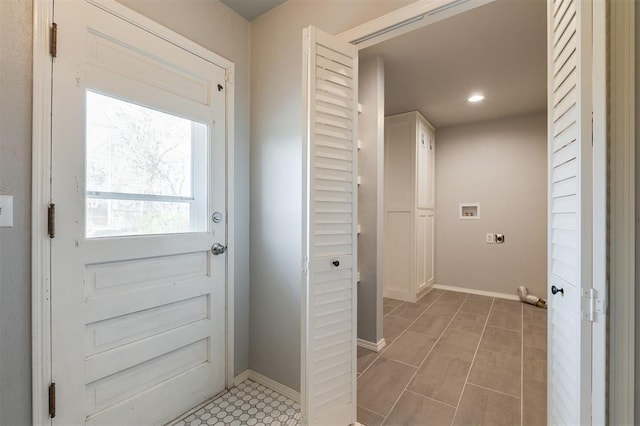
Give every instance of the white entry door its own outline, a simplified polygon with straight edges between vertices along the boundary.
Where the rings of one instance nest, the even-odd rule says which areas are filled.
[[[598,314],[602,307],[594,290],[593,263],[604,263],[604,259],[594,259],[595,253],[602,252],[593,250],[593,142],[592,111],[605,109],[593,107],[593,2],[589,0],[548,0],[548,85],[549,179],[548,206],[549,210],[548,265],[549,304],[548,323],[548,425],[590,425],[594,418],[593,413],[604,412],[604,395],[593,392],[592,372],[604,376],[605,368],[603,357],[593,358],[593,323],[605,321],[604,315]],[[595,200],[603,204],[607,200]]]
[[[52,382],[56,383],[56,414],[52,423],[62,425],[107,425],[161,424],[225,389],[225,338],[226,254],[212,255],[212,245],[220,242],[219,253],[224,251],[226,240],[225,70],[141,28],[88,1],[55,1],[55,21],[57,25],[57,56],[53,61],[52,201],[55,205],[55,235],[51,240]]]
[[[357,99],[358,57],[356,48],[310,26],[304,33],[304,47],[305,63],[303,70],[306,134],[305,150],[304,245],[304,279],[302,375],[302,407],[303,423],[311,425],[348,425],[356,421],[356,331],[357,199]]]

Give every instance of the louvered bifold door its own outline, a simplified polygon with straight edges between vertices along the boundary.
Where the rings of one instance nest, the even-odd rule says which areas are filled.
[[[302,389],[303,421],[312,425],[347,425],[355,422],[356,396],[356,294],[357,214],[356,210],[357,190],[356,168],[357,150],[357,52],[355,47],[311,27],[304,31],[304,65],[303,70],[305,118],[305,189],[304,202],[305,216],[303,234],[305,255],[303,262],[304,275]]]
[[[591,326],[588,311],[588,291],[592,285],[592,160],[591,37],[592,31],[591,2],[578,0],[549,0],[548,5],[548,119],[549,190],[548,195],[549,222],[548,261],[549,310],[548,315],[548,425],[583,425],[591,423]]]

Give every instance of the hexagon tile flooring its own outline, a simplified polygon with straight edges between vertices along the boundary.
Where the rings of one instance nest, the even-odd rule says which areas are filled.
[[[240,426],[249,425],[261,426],[265,425],[278,426],[298,426],[300,417],[300,405],[294,401],[256,382],[250,380],[246,380],[201,408],[191,411],[168,425],[173,426],[196,426],[200,425],[229,426]]]

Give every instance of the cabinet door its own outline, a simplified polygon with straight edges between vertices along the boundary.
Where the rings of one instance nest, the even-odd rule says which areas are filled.
[[[435,282],[435,215],[433,210],[429,210],[426,215],[425,238],[425,282],[427,286],[432,286]]]
[[[430,203],[430,190],[429,192],[430,178],[429,151],[428,146],[428,135],[426,126],[421,121],[418,127],[417,152],[417,172],[416,176],[417,200],[417,208],[428,208]]]
[[[416,250],[417,282],[417,289],[418,293],[428,287],[434,284],[435,280],[434,267],[435,263],[434,252],[434,240],[435,218],[433,210],[424,210],[419,212],[417,217],[416,230],[417,239]]]
[[[427,127],[425,134],[425,177],[425,208],[434,209],[435,207],[435,132],[431,129]]]
[[[428,257],[428,233],[429,221],[427,211],[420,211],[417,216],[416,231],[416,274],[417,284],[416,288],[418,293],[426,287],[427,283]]]
[[[431,128],[421,121],[419,121],[418,128],[416,148],[417,158],[416,189],[417,207],[425,209],[433,209],[435,204],[434,182],[435,178],[435,133]]]

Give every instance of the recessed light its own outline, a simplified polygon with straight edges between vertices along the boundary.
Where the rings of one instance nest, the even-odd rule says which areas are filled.
[[[476,95],[473,95],[468,98],[468,102],[472,103],[476,103],[482,101],[484,98],[484,96],[479,94],[474,94]]]

